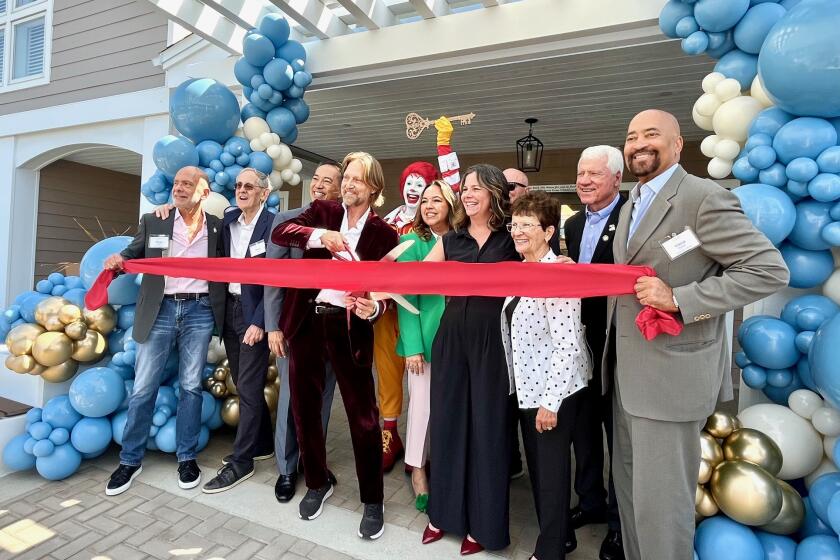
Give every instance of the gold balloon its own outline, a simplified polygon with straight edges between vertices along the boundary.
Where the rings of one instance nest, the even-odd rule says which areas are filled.
[[[74,350],[71,356],[74,360],[81,362],[91,362],[100,359],[107,350],[107,340],[102,334],[95,330],[89,329],[83,339],[79,340],[74,343]]]
[[[778,480],[778,483],[782,492],[783,503],[780,513],[769,523],[761,526],[761,529],[772,533],[784,535],[791,534],[800,528],[805,515],[803,499],[794,488],[784,481]]]
[[[234,395],[238,395],[238,391],[234,382],[232,375],[227,375],[224,382],[226,389],[228,393]]]
[[[64,362],[70,358],[73,352],[73,341],[66,335],[62,332],[45,332],[38,336],[32,348],[32,355],[40,364],[50,367],[58,365]]]
[[[700,485],[698,485],[696,489],[695,500],[695,509],[696,513],[704,517],[710,517],[716,515],[719,509],[708,489]]]
[[[42,365],[35,362],[35,366],[28,372],[29,374],[34,376],[37,375],[41,375],[46,371],[47,367]]]
[[[710,416],[708,418],[703,430],[707,432],[714,437],[720,439],[726,439],[734,430],[734,417],[724,412],[716,411]]]
[[[221,413],[222,420],[228,425],[234,427],[238,425],[239,419],[239,397],[235,396],[229,396],[224,402],[222,406]]]
[[[724,460],[723,452],[719,444],[715,438],[706,432],[701,432],[700,436],[701,452],[701,458],[709,462],[713,467],[716,466]]]
[[[78,370],[78,362],[71,359],[69,359],[64,362],[55,366],[49,367],[44,370],[41,376],[45,381],[53,383],[58,383],[66,381],[72,378]]]
[[[701,458],[698,479],[698,484],[706,484],[710,479],[714,467],[707,461]]]
[[[267,383],[273,383],[278,377],[278,371],[276,365],[270,365],[268,368],[266,378]]]
[[[52,296],[43,300],[36,305],[34,314],[36,322],[43,326],[49,331],[57,332],[63,330],[65,324],[60,321],[59,317],[61,309],[70,302],[64,298],[59,296]]]
[[[18,356],[31,353],[35,341],[38,336],[46,331],[41,325],[26,323],[28,324],[22,324],[10,330],[5,341],[8,348],[11,353]]]
[[[202,383],[205,390],[210,391],[213,385],[215,380],[211,377],[204,379],[203,383]]]
[[[279,394],[277,390],[271,385],[266,385],[264,388],[264,397],[266,401],[269,411],[276,411],[278,404]]]
[[[64,331],[67,336],[74,340],[83,340],[88,332],[88,328],[86,323],[82,320],[78,320],[70,323],[66,325]]]
[[[709,484],[715,502],[727,516],[743,524],[754,526],[765,525],[777,517],[782,509],[783,502],[782,491],[774,476],[758,465],[742,461],[725,461],[715,468]]]
[[[218,381],[223,381],[227,378],[228,374],[228,369],[220,366],[215,368],[213,375],[213,378]]]
[[[214,397],[219,398],[227,396],[227,390],[224,384],[219,382],[213,382],[209,389],[210,392]]]
[[[724,456],[727,461],[740,460],[755,464],[762,467],[774,476],[778,475],[782,467],[782,452],[773,440],[760,431],[748,428],[743,428],[731,434],[722,445]]]
[[[59,319],[63,324],[68,325],[74,322],[83,320],[82,309],[75,304],[69,303],[63,306],[59,311]]]
[[[739,430],[743,428],[743,426],[740,420],[737,416],[733,416],[733,431],[735,431]]]
[[[113,307],[109,305],[104,305],[96,310],[84,309],[83,314],[85,321],[89,328],[96,330],[105,335],[109,334],[115,327],[117,322],[117,316]]]
[[[6,357],[5,366],[10,370],[20,374],[30,373],[35,367],[37,363],[31,355],[24,355],[16,356],[11,354]]]
[[[218,362],[217,366],[222,368],[229,369],[229,362],[228,358],[224,358],[219,362]]]

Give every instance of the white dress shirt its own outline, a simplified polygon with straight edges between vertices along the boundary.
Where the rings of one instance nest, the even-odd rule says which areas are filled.
[[[174,257],[208,258],[208,233],[206,216],[203,211],[200,217],[202,221],[201,228],[190,241],[187,226],[179,210],[175,209],[175,215],[173,225],[173,233],[169,245],[167,256]],[[170,295],[178,293],[209,293],[208,281],[195,279],[164,276],[164,294]]]
[[[252,218],[251,223],[247,223],[245,219],[245,213],[242,211],[236,221],[230,223],[231,242],[230,249],[230,257],[242,259],[246,257],[248,250],[250,241],[259,218],[265,206],[261,204],[258,211]],[[229,293],[237,295],[241,295],[241,283],[230,283],[228,289]]]
[[[353,252],[352,255],[345,251],[338,253],[346,259],[357,260],[356,252],[356,248],[370,212],[368,207],[359,219],[354,227],[349,227],[347,215],[348,210],[346,206],[342,205],[344,209],[344,215],[339,232],[344,236]],[[348,292],[328,289],[323,289],[318,294],[315,301],[319,303],[325,303],[341,307],[346,307],[345,302],[345,296]],[[307,248],[324,248],[320,238],[328,230],[320,228],[316,228],[311,235],[307,243]],[[334,256],[332,260],[336,260]]]
[[[511,386],[515,388],[520,409],[528,409],[542,407],[556,414],[562,403],[563,399],[586,387],[592,374],[592,362],[580,316],[582,300],[566,298],[521,298],[513,313],[509,327],[505,310],[514,298],[507,297],[501,315],[502,333]],[[556,263],[558,259],[551,250],[539,261],[545,263]]]

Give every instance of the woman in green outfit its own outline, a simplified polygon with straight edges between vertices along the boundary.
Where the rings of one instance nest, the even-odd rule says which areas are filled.
[[[405,463],[412,467],[412,483],[416,497],[417,510],[425,511],[428,500],[428,481],[424,466],[426,461],[428,448],[427,441],[430,401],[430,367],[431,349],[445,305],[445,297],[437,295],[405,295],[407,299],[420,311],[419,315],[412,314],[398,305],[399,335],[396,352],[405,358],[408,375],[409,403]],[[401,262],[422,261],[435,245],[437,239],[451,229],[463,210],[456,195],[447,183],[437,180],[429,184],[422,193],[419,210],[415,217],[412,230],[401,237],[401,241],[411,240],[415,243],[397,259]]]

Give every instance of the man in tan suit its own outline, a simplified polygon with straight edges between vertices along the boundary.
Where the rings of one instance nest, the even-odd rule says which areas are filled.
[[[603,387],[606,392],[613,372],[614,442],[613,473],[619,507],[627,560],[689,560],[693,559],[694,499],[700,457],[699,432],[706,417],[713,412],[728,365],[729,346],[725,326],[725,314],[766,296],[785,286],[790,275],[778,251],[742,212],[737,197],[714,182],[687,174],[678,162],[683,144],[677,120],[669,113],[652,109],[638,114],[629,124],[624,151],[626,165],[639,181],[621,211],[613,246],[616,263],[654,267],[657,276],[638,279],[635,296],[610,297],[607,309],[608,346],[604,354]],[[676,315],[685,325],[679,336],[662,335],[646,342],[633,321],[645,304]]]

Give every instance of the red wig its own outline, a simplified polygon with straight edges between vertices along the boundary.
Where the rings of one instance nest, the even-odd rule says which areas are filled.
[[[400,183],[401,192],[404,197],[404,187],[406,180],[410,175],[415,174],[422,176],[428,186],[434,180],[440,179],[440,175],[437,169],[430,163],[422,161],[413,162],[404,169],[400,177]]]

